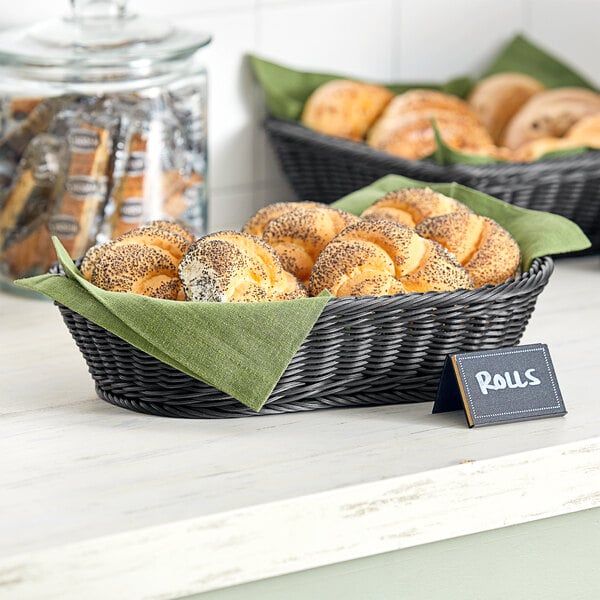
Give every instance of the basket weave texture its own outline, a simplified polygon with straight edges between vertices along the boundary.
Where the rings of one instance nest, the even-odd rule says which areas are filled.
[[[534,259],[529,271],[500,285],[452,292],[398,295],[389,297],[333,298],[328,302],[318,320],[289,365],[263,409],[258,414],[231,397],[157,360],[62,305],[58,305],[63,318],[86,361],[100,398],[110,403],[139,412],[172,417],[215,418],[261,415],[337,407],[369,406],[434,400],[446,354],[518,345],[538,298],[553,270],[552,258]]]
[[[439,183],[456,182],[475,189],[520,207],[554,213],[565,217],[576,223],[590,239],[592,246],[587,252],[600,252],[600,151],[591,151],[577,155],[528,163],[496,163],[484,165],[455,164],[443,165],[426,160],[410,161],[373,149],[365,145],[316,133],[297,123],[268,117],[265,128],[282,168],[294,191],[300,199],[330,203],[389,174],[400,175],[423,181]]]

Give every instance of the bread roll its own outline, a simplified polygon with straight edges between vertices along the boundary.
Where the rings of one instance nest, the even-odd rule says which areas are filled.
[[[309,128],[324,134],[348,139],[356,141],[362,140],[371,125],[381,113],[393,96],[391,92],[382,86],[344,79],[337,79],[324,84],[317,88],[308,99],[304,107],[300,121]]]
[[[306,289],[294,276],[284,270],[276,253],[258,237],[242,232],[224,231],[205,236],[194,243],[179,264],[179,274],[188,301],[239,302],[274,301],[307,297]]]
[[[579,145],[573,141],[566,138],[548,137],[544,137],[531,140],[512,152],[514,162],[528,162],[537,160],[543,157],[547,153],[556,151],[567,150],[575,147]]]
[[[582,147],[600,149],[600,113],[596,113],[583,118],[575,123],[567,132],[564,137],[544,137],[532,140],[526,143],[513,152],[516,160],[525,162],[537,160],[547,153],[557,151],[567,150]]]
[[[328,207],[324,204],[315,202],[276,202],[268,205],[258,210],[246,223],[242,229],[243,232],[261,237],[270,222],[285,213],[301,208]]]
[[[86,280],[91,282],[92,277],[95,266],[100,260],[105,248],[110,243],[97,244],[91,247],[86,251],[79,268],[82,275]]]
[[[474,88],[466,100],[474,110],[482,123],[487,129],[495,143],[501,143],[505,127],[518,110],[534,95],[544,90],[544,86],[537,80],[527,75],[516,73],[499,73],[482,79]]]
[[[337,236],[323,249],[314,266],[309,283],[309,293],[314,296],[327,289],[335,296],[383,295],[407,292],[447,291],[461,288],[472,289],[473,283],[466,271],[440,244],[420,237],[412,228],[389,221],[361,221],[350,226]]]
[[[183,299],[181,295],[181,284],[177,275],[178,262],[166,250],[153,246],[136,243],[117,245],[108,243],[94,253],[96,262],[90,278],[91,283],[102,289],[112,291],[139,294],[159,298],[173,300]]]
[[[270,222],[263,235],[263,240],[273,248],[278,255],[285,270],[293,274],[304,283],[308,282],[313,265],[318,256],[327,243],[348,226],[358,221],[358,217],[347,212],[328,207],[298,208],[285,214]]]
[[[585,117],[600,112],[600,95],[592,91],[581,88],[559,88],[539,93],[531,97],[522,107],[509,122],[503,135],[502,144],[510,148],[515,149],[530,141],[544,137],[563,137],[574,124]]]
[[[153,227],[157,227],[164,230],[168,230],[178,234],[182,236],[191,243],[195,241],[196,237],[194,233],[185,226],[179,222],[162,219],[159,219],[148,222],[145,226]]]
[[[585,146],[589,148],[600,149],[600,112],[583,118],[573,125],[568,131],[564,138],[576,147],[579,146]]]
[[[384,117],[380,118],[370,131],[367,138],[367,144],[372,147],[409,160],[418,160],[431,155],[437,147],[437,142],[432,124],[434,118],[439,133],[445,144],[452,149],[468,153],[479,153],[493,147],[493,140],[487,131],[474,117],[452,111],[436,110],[422,110],[395,116]]]
[[[407,159],[419,159],[431,155],[437,146],[431,119],[435,119],[438,130],[447,145],[458,150],[486,148],[494,145],[491,137],[479,121],[477,114],[466,102],[455,96],[434,90],[415,89],[396,96],[370,130],[367,137],[367,142],[370,146]]]
[[[452,113],[463,116],[478,122],[478,117],[474,110],[470,107],[468,103],[456,96],[435,90],[423,89],[418,88],[410,90],[396,96],[387,106],[380,118],[384,118],[404,116],[410,113],[418,113],[427,116],[434,116],[440,113]]]
[[[177,227],[162,228],[160,221],[154,221],[152,225],[143,226],[130,231],[112,241],[92,247],[86,252],[81,265],[82,275],[93,284],[105,290],[140,294],[164,299],[184,300],[183,291],[177,272],[179,263],[190,246],[190,241],[178,232]]]
[[[406,188],[391,192],[375,202],[362,213],[361,218],[369,220],[381,219],[393,221],[412,227],[426,218],[453,212],[471,212],[466,206],[454,199],[433,191],[429,188]]]
[[[116,238],[112,243],[113,246],[133,244],[139,244],[157,247],[166,251],[178,262],[182,259],[190,245],[190,241],[175,231],[154,226],[143,226],[129,231]]]
[[[521,260],[520,250],[516,242],[508,232],[492,219],[472,213],[461,212],[449,214],[427,219],[416,226],[417,233],[423,237],[438,242],[454,255],[465,268],[471,277],[476,288],[489,283],[493,285],[503,282],[517,273]]]

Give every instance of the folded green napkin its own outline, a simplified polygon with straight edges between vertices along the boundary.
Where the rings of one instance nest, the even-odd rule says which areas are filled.
[[[427,183],[395,175],[388,175],[368,186],[350,194],[332,204],[333,207],[359,215],[375,201],[389,192],[404,188],[417,187],[427,187],[453,198],[463,203],[476,213],[493,219],[510,232],[519,245],[522,256],[522,269],[527,270],[534,258],[549,255],[554,255],[585,250],[591,246],[591,242],[578,226],[568,219],[556,214],[517,207],[483,193],[456,183]]]
[[[101,290],[84,279],[59,241],[53,238],[58,258],[67,276],[47,274],[15,281],[16,284],[46,295],[161,361],[228,394],[247,406],[257,411],[263,406],[291,360],[318,318],[328,300],[328,296],[279,302],[241,303],[205,303],[169,301],[139,295]]]
[[[593,85],[571,68],[521,35],[517,35],[503,48],[485,71],[478,78],[460,77],[444,83],[382,83],[396,95],[415,88],[426,88],[438,90],[465,98],[479,80],[485,76],[501,72],[516,72],[529,75],[539,80],[548,88],[572,86],[594,89]],[[305,102],[315,89],[324,83],[333,79],[348,77],[348,75],[307,72],[300,71],[271,62],[255,56],[249,56],[249,61],[256,78],[264,92],[266,104],[271,115],[281,119],[299,121]],[[437,134],[438,149],[426,159],[445,164],[482,164],[502,162],[500,159],[466,154],[454,150],[445,145]],[[561,157],[588,151],[585,147],[553,151],[543,157]]]
[[[517,35],[503,48],[483,73],[481,77],[503,72],[516,72],[525,74],[537,79],[548,88],[567,87],[571,86],[588,88],[593,90],[594,86],[575,70],[545,50],[543,50],[521,35]]]
[[[84,279],[56,237],[54,242],[58,258],[67,276],[47,274],[15,281],[17,285],[42,293],[165,363],[224,392],[257,411],[263,406],[291,360],[319,317],[330,296],[280,302],[242,303],[176,302],[129,294],[101,290]],[[520,245],[523,256],[523,268],[527,269],[532,259],[538,256],[583,250],[591,245],[577,225],[558,215],[519,208],[457,184],[428,184],[397,176],[388,176],[336,202],[333,206],[359,215],[370,204],[390,191],[406,187],[430,187],[463,202],[476,212],[493,218],[510,231]]]
[[[347,76],[336,74],[329,74],[299,71],[266,60],[250,54],[248,60],[253,71],[265,94],[265,100],[271,115],[285,120],[299,121],[305,104],[311,94],[321,85],[329,81]],[[467,77],[459,77],[442,84],[432,83],[398,84],[383,84],[395,94],[400,94],[415,87],[439,90],[464,98],[473,87],[474,81]]]

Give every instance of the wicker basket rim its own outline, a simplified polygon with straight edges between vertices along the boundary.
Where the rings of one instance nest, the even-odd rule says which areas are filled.
[[[590,150],[584,153],[569,156],[550,158],[540,161],[526,163],[500,162],[479,165],[463,164],[442,165],[430,160],[411,161],[370,147],[364,144],[322,134],[312,130],[297,122],[268,116],[263,123],[266,130],[275,130],[281,134],[287,134],[301,141],[307,141],[325,149],[350,152],[358,159],[376,160],[382,164],[388,164],[390,169],[399,168],[405,170],[419,164],[426,166],[430,174],[439,173],[440,180],[445,180],[454,173],[458,176],[473,176],[480,177],[500,175],[522,175],[533,172],[538,176],[542,174],[547,178],[563,178],[572,173],[577,176],[582,169],[597,171],[600,167],[600,150]]]
[[[530,270],[513,280],[471,291],[435,292],[384,297],[331,298],[262,409],[256,412],[211,386],[182,373],[144,352],[68,308],[56,303],[68,328],[85,358],[100,398],[115,405],[144,413],[173,417],[214,418],[252,416],[338,407],[372,406],[433,400],[443,360],[448,353],[514,345],[518,340],[552,271],[553,261],[549,256],[534,261]],[[406,332],[408,343],[404,345],[404,336],[398,337],[398,326]],[[431,306],[417,305],[416,301],[431,300]],[[169,386],[154,384],[158,380],[169,381]],[[460,299],[469,299],[468,305],[461,304]]]
[[[554,261],[550,255],[533,259],[530,269],[497,285],[488,284],[471,290],[467,289],[461,289],[450,291],[439,291],[417,292],[383,296],[337,297],[331,297],[324,307],[322,314],[344,312],[355,307],[372,306],[383,307],[387,305],[395,310],[418,309],[440,306],[448,306],[469,305],[486,300],[493,297],[505,297],[513,292],[519,293],[528,287],[528,282],[540,277],[547,279],[554,270]],[[64,271],[58,262],[50,268],[49,273],[65,276]],[[76,259],[75,263],[78,267],[82,259]]]
[[[359,305],[367,301],[371,302],[375,301],[382,305],[387,304],[393,305],[393,309],[403,309],[431,307],[438,305],[451,305],[472,304],[488,296],[501,297],[515,290],[519,289],[534,277],[542,275],[546,278],[550,276],[554,268],[554,262],[550,255],[533,259],[530,269],[497,285],[488,284],[471,290],[461,289],[450,291],[436,291],[407,293],[390,296],[332,297],[325,306],[324,313],[329,306],[331,310],[336,310],[349,305]]]

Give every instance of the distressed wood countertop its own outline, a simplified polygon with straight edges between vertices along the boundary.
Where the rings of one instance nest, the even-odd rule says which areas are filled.
[[[337,562],[600,506],[600,256],[558,260],[553,276],[541,296],[522,343],[548,343],[568,412],[567,416],[468,430],[463,413],[431,414],[431,403],[369,408],[344,409],[230,420],[174,420],[137,414],[99,401],[83,360],[53,304],[0,294],[0,598],[147,600],[173,598]]]

